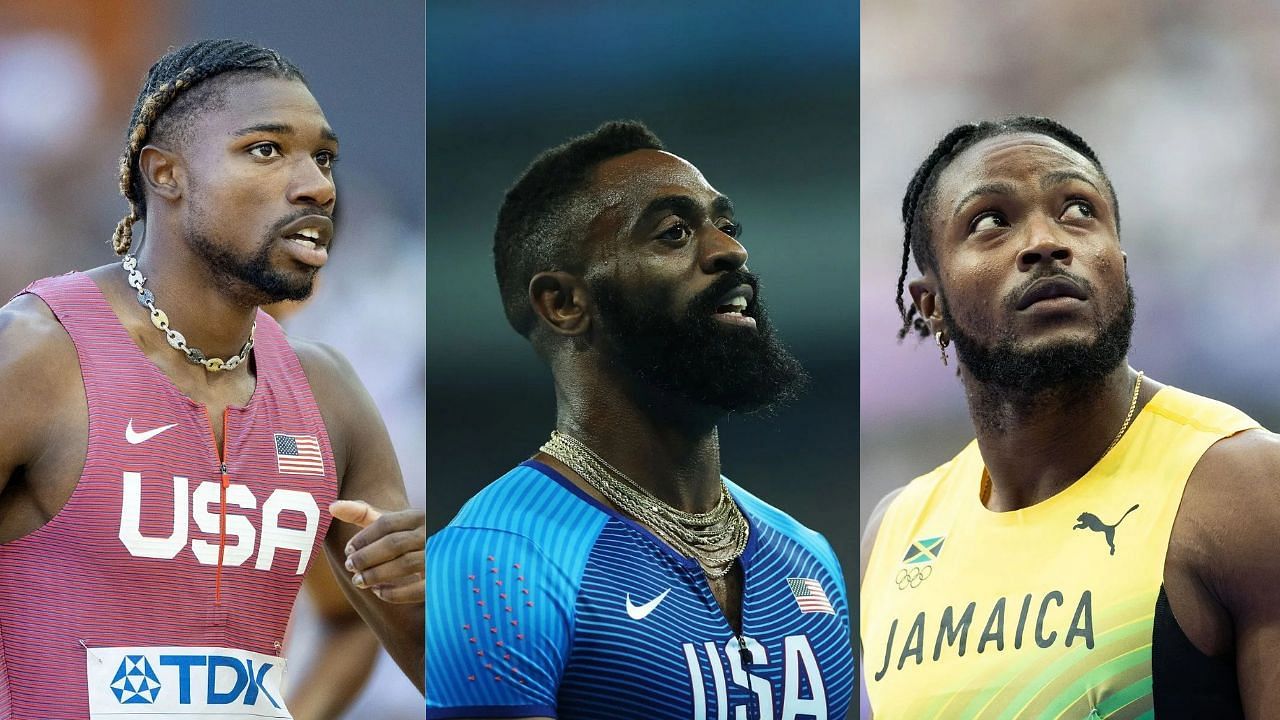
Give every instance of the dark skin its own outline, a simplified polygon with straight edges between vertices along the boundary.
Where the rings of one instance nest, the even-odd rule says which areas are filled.
[[[146,146],[138,156],[147,193],[146,240],[138,256],[148,285],[173,326],[210,357],[231,357],[242,347],[264,293],[244,283],[216,277],[184,237],[193,230],[236,256],[250,256],[267,241],[272,269],[297,282],[307,283],[318,268],[272,231],[279,221],[308,213],[327,219],[337,201],[330,160],[337,150],[337,141],[307,87],[298,81],[253,77],[237,80],[223,107],[200,114],[189,142],[177,147]],[[424,570],[425,516],[409,507],[397,459],[376,407],[345,359],[325,345],[290,339],[309,381],[332,441],[340,499],[331,509],[336,519],[324,540],[330,565],[348,598],[420,691],[423,686]],[[88,415],[76,352],[68,335],[41,300],[27,294],[0,309],[0,382],[5,387],[6,407],[0,425],[0,542],[15,539],[45,525],[71,497],[82,471],[87,447]],[[219,449],[226,406],[247,404],[257,383],[251,365],[216,374],[186,361],[151,324],[120,267],[115,263],[88,271],[135,344],[187,397],[206,406]]]
[[[1010,328],[1020,347],[1029,349],[1067,340],[1093,342],[1098,319],[1114,317],[1124,298],[1124,265],[1112,202],[1101,176],[1086,158],[1044,135],[1017,133],[981,141],[958,156],[940,175],[930,225],[937,264],[911,285],[912,298],[934,332],[945,331],[941,310],[943,302],[962,329],[989,345],[997,339],[991,328]],[[1280,610],[1273,591],[1280,579],[1280,560],[1265,552],[1280,521],[1280,490],[1273,481],[1280,469],[1280,437],[1255,429],[1219,441],[1204,454],[1189,477],[1169,541],[1163,578],[1173,614],[1192,643],[1204,654],[1235,663],[1246,715],[1261,718],[1280,703]],[[1061,397],[1048,390],[1037,398],[1014,397],[976,381],[961,362],[960,371],[990,483],[986,506],[996,512],[1025,508],[1048,499],[1078,480],[1099,460],[1124,423],[1137,374],[1124,362],[1085,396]],[[1011,312],[999,301],[1034,271],[1047,266],[1064,269],[1093,283],[1094,294],[1082,300],[1061,298]],[[897,490],[876,506],[863,537],[862,568],[866,567],[879,526]],[[1164,386],[1145,378],[1138,400],[1138,411]],[[979,411],[1011,420],[998,432],[990,428]]]
[[[610,356],[599,329],[604,322],[593,303],[587,280],[611,277],[624,292],[632,288],[662,286],[672,289],[672,314],[681,312],[695,295],[711,286],[723,273],[745,267],[747,252],[734,236],[738,230],[722,197],[693,165],[667,152],[640,150],[606,160],[595,169],[588,192],[594,214],[586,221],[581,249],[587,259],[585,277],[559,271],[539,273],[530,282],[530,300],[540,322],[532,340],[551,364],[557,396],[557,429],[578,438],[638,484],[672,506],[685,511],[706,512],[715,506],[720,493],[720,460],[716,424],[725,411],[691,402],[640,382]],[[734,633],[741,633],[742,570],[738,563],[728,575],[709,584]],[[534,457],[560,472],[583,491],[611,506],[593,487],[557,459],[540,452]],[[691,199],[684,210],[653,209],[652,201],[675,196]],[[725,331],[755,331],[734,326]]]
[[[734,236],[733,216],[715,204],[721,196],[691,164],[667,152],[643,150],[606,160],[596,168],[590,192],[601,208],[588,225],[583,250],[590,258],[585,279],[561,272],[541,273],[530,281],[531,301],[541,321],[539,329],[556,348],[551,357],[557,400],[557,428],[578,438],[642,486],[673,507],[696,513],[711,510],[719,499],[720,467],[716,424],[724,411],[701,405],[642,384],[603,351],[593,326],[603,321],[593,308],[586,280],[609,276],[623,289],[660,285],[673,288],[673,314],[681,311],[694,296],[714,283],[721,273],[745,267],[747,252]],[[740,631],[741,572],[739,568],[712,584],[712,590],[736,633]],[[693,200],[693,213],[662,209],[645,212],[654,200],[665,197],[686,197]],[[600,496],[592,487],[553,458],[538,456],[595,497]],[[584,350],[571,345],[575,338],[593,346]]]

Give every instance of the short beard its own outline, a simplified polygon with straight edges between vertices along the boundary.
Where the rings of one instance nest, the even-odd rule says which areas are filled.
[[[590,282],[590,289],[602,319],[607,351],[641,382],[694,403],[731,412],[769,412],[796,398],[809,380],[798,360],[778,341],[757,295],[745,312],[756,320],[756,329],[727,327],[713,317],[718,299],[743,283],[756,288],[756,277],[744,271],[731,272],[690,301],[683,315],[672,317],[670,293],[659,287],[628,297],[609,279]]]
[[[249,257],[237,256],[194,228],[199,227],[203,214],[197,211],[188,220],[188,228],[183,235],[185,242],[206,263],[211,277],[217,287],[240,304],[247,306],[259,306],[287,300],[301,300],[310,296],[317,268],[312,268],[301,273],[285,273],[271,265],[270,254],[277,237],[275,227],[263,238],[257,251]]]
[[[1015,339],[1008,332],[993,345],[987,346],[965,332],[943,303],[943,321],[963,365],[973,379],[1007,398],[1028,400],[1040,397],[1063,397],[1099,385],[1107,376],[1124,362],[1130,347],[1136,306],[1133,290],[1126,277],[1126,295],[1124,304],[1110,321],[1098,320],[1096,340],[1092,343],[1070,342],[1033,350],[1020,350],[1015,347]]]

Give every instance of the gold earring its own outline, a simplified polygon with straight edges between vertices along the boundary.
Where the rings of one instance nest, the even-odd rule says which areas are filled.
[[[946,348],[950,341],[944,338],[942,331],[938,331],[934,335],[937,344],[941,352],[941,356],[944,366],[948,366],[948,359],[946,351]]]

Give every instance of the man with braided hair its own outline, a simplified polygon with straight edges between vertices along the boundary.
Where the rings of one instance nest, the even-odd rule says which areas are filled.
[[[0,310],[0,382],[5,391],[0,436],[0,718],[290,717],[283,703],[280,646],[297,588],[321,544],[348,597],[417,687],[423,686],[424,513],[408,507],[397,459],[375,407],[346,361],[327,347],[287,337],[259,305],[306,296],[333,240],[337,139],[298,69],[276,52],[235,40],[201,41],[169,52],[150,69],[132,116],[119,184],[131,207],[112,240],[122,262],[35,282]]]
[[[1046,118],[1018,117],[959,126],[946,135],[915,173],[903,201],[904,242],[897,303],[903,322],[900,338],[914,332],[937,343],[944,365],[952,342],[977,439],[949,462],[892,493],[874,510],[864,535],[860,624],[864,702],[884,718],[964,717],[1187,718],[1272,717],[1280,702],[1280,601],[1280,557],[1270,549],[1280,520],[1280,439],[1234,408],[1151,380],[1126,363],[1135,308],[1120,242],[1117,196],[1095,152],[1076,134]],[[922,277],[906,283],[911,254]],[[910,290],[913,306],[903,307],[904,286]]]

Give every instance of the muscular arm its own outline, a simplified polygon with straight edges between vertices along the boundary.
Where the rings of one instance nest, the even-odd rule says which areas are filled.
[[[1280,536],[1280,436],[1262,431],[1248,431],[1219,442],[1204,455],[1188,481],[1171,540],[1166,567],[1166,586],[1174,615],[1188,637],[1203,653],[1235,661],[1243,709],[1250,718],[1271,717],[1280,702],[1280,554],[1275,551],[1276,538]]]
[[[45,304],[34,296],[24,295],[0,308],[0,542],[11,541],[40,527],[69,497],[75,483],[56,482],[82,465],[87,439],[87,412],[76,353],[71,340]]]
[[[339,476],[339,499],[359,500],[383,511],[405,510],[409,507],[397,458],[384,424],[371,398],[345,359],[332,349],[316,344],[295,341],[294,346],[303,365],[325,421],[333,447]],[[348,523],[335,521],[330,526],[325,542],[330,568],[351,604],[373,630],[392,657],[420,691],[424,689],[424,649],[425,603],[395,604],[379,599],[372,590],[357,588],[343,566],[347,545],[361,529]]]
[[[340,717],[364,688],[378,654],[378,640],[346,599],[328,563],[313,565],[305,577],[304,586],[313,603],[320,628],[320,645],[305,675],[291,685],[288,707],[296,720],[322,720]]]

